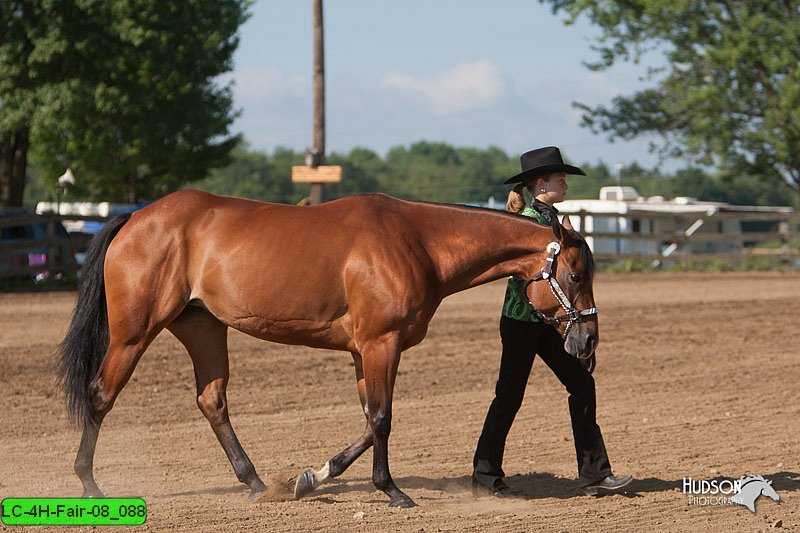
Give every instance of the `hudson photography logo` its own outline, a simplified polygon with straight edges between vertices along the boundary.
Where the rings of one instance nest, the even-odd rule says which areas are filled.
[[[741,505],[746,507],[755,514],[755,503],[759,496],[764,495],[776,501],[780,499],[778,493],[773,489],[771,480],[767,480],[760,476],[743,476],[737,480],[720,479],[706,480],[696,480],[690,477],[683,477],[682,492],[687,495],[689,505],[705,506],[724,505]]]

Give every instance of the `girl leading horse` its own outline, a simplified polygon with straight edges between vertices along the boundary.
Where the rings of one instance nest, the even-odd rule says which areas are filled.
[[[273,204],[184,190],[169,195],[139,211],[113,219],[94,239],[88,252],[70,328],[60,347],[60,372],[71,416],[84,427],[74,469],[82,483],[84,496],[102,496],[93,476],[93,457],[100,426],[150,343],[166,327],[186,347],[194,365],[198,406],[205,415],[231,463],[238,479],[248,485],[254,498],[266,489],[230,424],[226,395],[228,368],[227,329],[231,327],[263,340],[350,352],[354,360],[358,392],[367,423],[363,434],[318,471],[307,470],[298,477],[295,495],[301,498],[327,479],[338,476],[369,447],[373,447],[373,481],[395,507],[411,507],[415,503],[394,484],[388,466],[388,439],[391,429],[393,388],[402,351],[421,342],[434,313],[445,296],[509,275],[532,280],[527,287],[528,298],[544,316],[550,316],[562,333],[569,328],[564,344],[571,355],[584,359],[591,358],[599,338],[588,247],[566,222],[547,227],[517,215],[485,209],[404,201],[378,194],[349,197],[312,207]],[[566,301],[552,289],[554,281]]]

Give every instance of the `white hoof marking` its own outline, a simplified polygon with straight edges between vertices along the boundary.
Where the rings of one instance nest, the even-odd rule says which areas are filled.
[[[330,462],[328,461],[322,469],[314,472],[314,488],[318,487],[322,483],[329,479],[330,475]]]

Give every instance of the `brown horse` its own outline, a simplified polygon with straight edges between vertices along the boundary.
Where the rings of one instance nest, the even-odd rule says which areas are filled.
[[[415,503],[395,486],[389,471],[387,444],[391,426],[393,389],[401,352],[422,341],[435,311],[445,296],[509,275],[539,279],[546,264],[555,264],[556,255],[545,251],[552,240],[560,243],[560,269],[553,268],[547,283],[529,283],[528,296],[542,314],[553,315],[562,307],[568,312],[570,330],[565,341],[568,352],[583,359],[592,356],[599,337],[592,287],[593,262],[585,242],[567,224],[544,227],[525,217],[486,209],[405,201],[378,194],[349,197],[312,207],[279,205],[189,191],[175,192],[135,213],[114,218],[91,243],[70,328],[60,347],[60,372],[72,417],[84,426],[75,466],[86,496],[102,496],[93,476],[93,459],[99,428],[150,342],[166,327],[186,348],[194,365],[198,406],[205,415],[229,459],[238,479],[249,486],[254,498],[266,489],[236,436],[229,420],[226,391],[229,374],[226,328],[231,327],[263,340],[350,352],[354,360],[358,392],[367,421],[365,433],[318,471],[307,470],[298,477],[295,493],[299,498],[330,477],[338,476],[369,447],[374,446],[373,481],[399,507],[411,507]],[[552,322],[564,332],[567,314]],[[559,303],[553,282],[568,301]]]

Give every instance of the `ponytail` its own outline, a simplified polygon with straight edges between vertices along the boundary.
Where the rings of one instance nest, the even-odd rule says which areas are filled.
[[[526,204],[524,196],[525,184],[523,183],[517,183],[509,193],[506,206],[506,210],[510,212],[520,214],[524,209]]]

